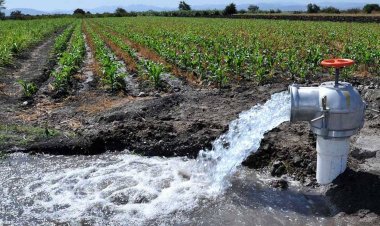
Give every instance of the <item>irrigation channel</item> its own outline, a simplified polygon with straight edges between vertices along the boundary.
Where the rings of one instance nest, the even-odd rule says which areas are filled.
[[[291,186],[289,190],[281,191],[268,187],[265,183],[265,174],[259,174],[240,166],[242,161],[252,152],[257,150],[265,132],[290,119],[290,96],[285,92],[275,94],[263,105],[258,105],[240,114],[238,118],[230,123],[229,131],[214,141],[212,150],[201,150],[197,159],[177,158],[143,157],[126,151],[122,153],[108,153],[96,156],[69,156],[31,155],[16,153],[0,163],[0,200],[0,224],[33,225],[39,224],[46,225],[56,224],[115,225],[166,225],[170,224],[211,225],[281,225],[285,224],[298,225],[310,225],[327,223],[331,220],[327,217],[330,210],[326,200],[317,195],[303,193],[297,190],[297,186]]]

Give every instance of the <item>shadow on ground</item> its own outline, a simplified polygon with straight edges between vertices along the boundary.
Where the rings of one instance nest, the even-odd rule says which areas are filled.
[[[361,210],[368,210],[373,213],[380,214],[380,176],[376,175],[366,172],[359,171],[357,172],[351,169],[347,169],[346,171],[335,180],[333,182],[333,187],[326,192],[326,196],[330,198],[333,204],[337,206],[338,210],[347,214],[352,214],[357,212]]]

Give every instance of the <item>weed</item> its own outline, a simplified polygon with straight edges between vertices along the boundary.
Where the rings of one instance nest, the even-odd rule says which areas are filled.
[[[7,147],[16,145],[17,146],[24,146],[32,142],[37,141],[44,140],[51,137],[55,137],[61,134],[59,131],[52,129],[48,129],[49,133],[48,137],[46,133],[47,128],[45,128],[23,125],[19,125],[11,124],[13,125],[4,124],[0,124],[0,147]]]

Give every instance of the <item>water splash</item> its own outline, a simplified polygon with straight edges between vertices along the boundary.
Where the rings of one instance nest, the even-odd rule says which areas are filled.
[[[238,119],[231,122],[229,131],[214,142],[212,150],[202,150],[196,160],[184,158],[172,158],[168,159],[156,157],[151,158],[133,155],[127,153],[113,154],[109,153],[99,156],[45,156],[39,157],[20,154],[15,154],[0,165],[0,196],[1,200],[0,209],[0,224],[15,223],[19,224],[78,223],[96,225],[104,225],[108,222],[123,225],[136,225],[147,224],[153,220],[156,224],[160,219],[180,217],[182,212],[190,211],[221,193],[229,184],[229,177],[234,174],[241,163],[250,153],[257,150],[265,132],[288,120],[290,113],[290,96],[285,92],[275,94],[263,105],[258,105],[247,111],[240,114]]]
[[[197,160],[199,165],[203,165],[200,169],[205,170],[209,173],[213,181],[212,187],[217,190],[222,190],[230,184],[228,178],[235,172],[237,167],[246,159],[251,152],[257,151],[263,138],[264,133],[274,128],[284,122],[290,120],[290,96],[285,92],[272,95],[271,99],[263,105],[257,105],[247,111],[240,114],[238,119],[231,122],[229,127],[229,131],[213,142],[213,147],[211,151],[201,151]]]

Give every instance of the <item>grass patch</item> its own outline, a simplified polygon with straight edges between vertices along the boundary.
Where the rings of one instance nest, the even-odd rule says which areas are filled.
[[[0,147],[21,146],[25,146],[32,142],[44,140],[60,135],[60,132],[56,130],[38,127],[21,125],[14,125],[0,124]]]

